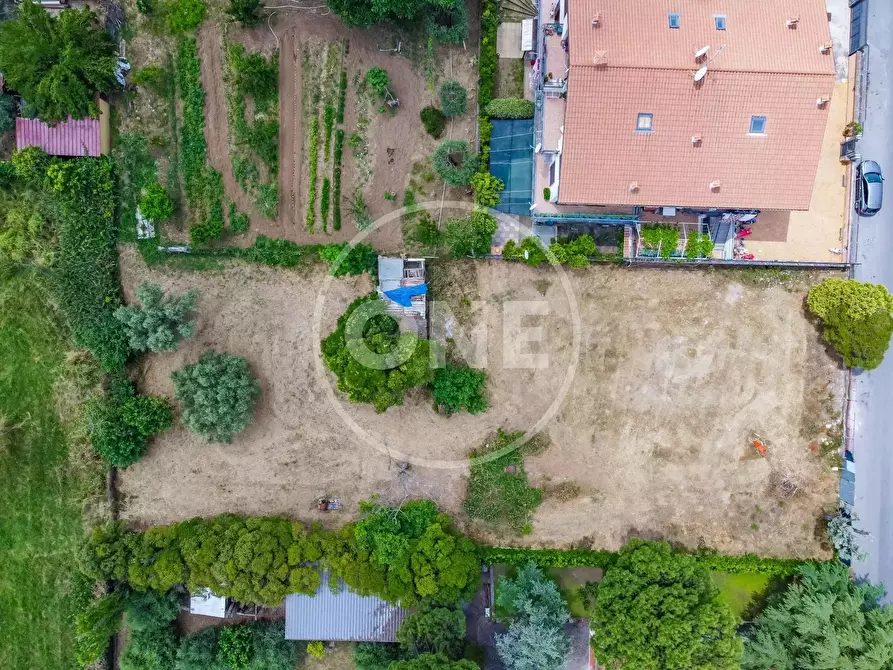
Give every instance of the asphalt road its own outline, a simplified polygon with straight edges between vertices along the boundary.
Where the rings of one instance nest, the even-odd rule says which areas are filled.
[[[889,602],[893,588],[893,353],[888,353],[882,365],[875,370],[855,376],[852,390],[853,444],[856,472],[855,509],[859,519],[855,525],[870,533],[870,537],[860,538],[860,547],[870,555],[864,560],[853,564],[856,575],[887,586]],[[857,280],[881,283],[893,292],[893,127],[891,89],[891,54],[893,47],[893,3],[888,0],[869,0],[867,41],[869,46],[869,74],[866,115],[862,139],[858,149],[864,159],[872,159],[879,162],[886,176],[886,204],[875,217],[860,219],[855,274]]]

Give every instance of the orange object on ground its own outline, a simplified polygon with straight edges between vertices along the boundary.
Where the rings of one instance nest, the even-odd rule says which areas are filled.
[[[761,441],[757,440],[753,440],[752,443],[754,447],[758,450],[761,455],[766,456],[766,447]]]

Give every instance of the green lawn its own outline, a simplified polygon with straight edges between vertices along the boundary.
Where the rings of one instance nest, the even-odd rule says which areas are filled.
[[[46,281],[31,273],[0,278],[0,421],[0,477],[0,623],[0,668],[75,669],[73,613],[77,601],[84,598],[86,588],[81,578],[75,587],[73,572],[77,543],[82,535],[81,508],[84,475],[71,474],[83,471],[69,466],[67,437],[55,409],[53,388],[61,373],[68,341],[50,304]]]
[[[714,572],[712,576],[713,580],[720,592],[719,598],[728,603],[735,615],[740,619],[747,610],[749,606],[767,592],[772,581],[770,576],[757,573],[738,573],[734,574]]]

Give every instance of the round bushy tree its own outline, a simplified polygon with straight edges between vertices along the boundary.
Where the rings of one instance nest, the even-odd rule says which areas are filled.
[[[439,91],[443,113],[448,117],[456,117],[461,116],[467,111],[467,91],[459,82],[448,80],[442,84]]]
[[[439,109],[432,106],[427,106],[420,111],[420,119],[427,133],[435,139],[439,139],[442,135],[446,127],[446,115]]]
[[[614,564],[606,573],[598,588],[596,607],[592,622],[594,649],[599,662],[641,668],[660,668],[666,670],[689,670],[693,668],[728,670],[739,667],[742,643],[737,633],[735,619],[727,605],[717,599],[717,590],[708,572],[691,555],[675,553],[667,542],[646,542],[634,539],[621,549]]]
[[[490,252],[492,240],[498,229],[498,222],[493,216],[482,211],[475,211],[470,216],[459,219],[450,219],[445,228],[444,239],[454,256],[458,257],[477,254],[482,255]]]
[[[139,204],[141,213],[143,216],[152,221],[163,221],[168,219],[174,213],[174,206],[165,189],[160,183],[154,182],[148,186],[143,194]]]
[[[137,289],[136,296],[143,306],[123,306],[114,311],[115,318],[124,324],[129,336],[131,348],[135,351],[174,351],[180,340],[192,337],[194,330],[194,324],[186,319],[198,296],[198,291],[194,289],[181,296],[165,297],[160,286],[149,283],[143,283]]]
[[[478,172],[472,177],[471,184],[475,192],[475,203],[483,207],[495,207],[501,200],[499,193],[505,188],[504,182],[500,179],[487,172]]]
[[[366,82],[373,90],[381,96],[383,96],[390,83],[390,77],[385,69],[377,67],[373,67],[366,73]]]
[[[259,382],[252,376],[246,359],[231,355],[210,351],[202,356],[197,363],[185,366],[171,374],[175,389],[175,398],[183,403],[182,421],[194,432],[207,436],[210,441],[229,443],[234,435],[251,423],[253,407],[260,390]]]
[[[444,181],[449,185],[460,186],[469,184],[478,167],[478,157],[471,153],[468,143],[460,140],[448,140],[439,144],[432,157],[433,166]]]
[[[477,414],[488,410],[489,404],[485,394],[487,377],[486,372],[466,367],[449,365],[437,369],[431,387],[432,394],[436,403],[445,410],[447,414],[453,414],[464,409],[471,414]]]
[[[454,44],[461,44],[468,34],[468,15],[464,2],[455,2],[452,6],[436,3],[425,11],[424,16],[425,27],[431,37],[441,43]]]

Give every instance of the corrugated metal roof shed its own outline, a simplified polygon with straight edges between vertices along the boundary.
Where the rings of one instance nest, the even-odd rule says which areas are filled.
[[[16,140],[17,150],[30,146],[38,146],[52,156],[90,156],[95,157],[101,155],[101,128],[99,119],[92,119],[70,120],[51,126],[39,120],[18,117],[16,121]]]
[[[323,572],[318,590],[314,596],[299,594],[288,594],[285,603],[286,615],[285,638],[290,640],[356,641],[377,642],[396,642],[396,634],[402,622],[412,611],[391,604],[374,596],[361,596],[353,592],[340,580],[334,593],[329,586],[329,572]]]

